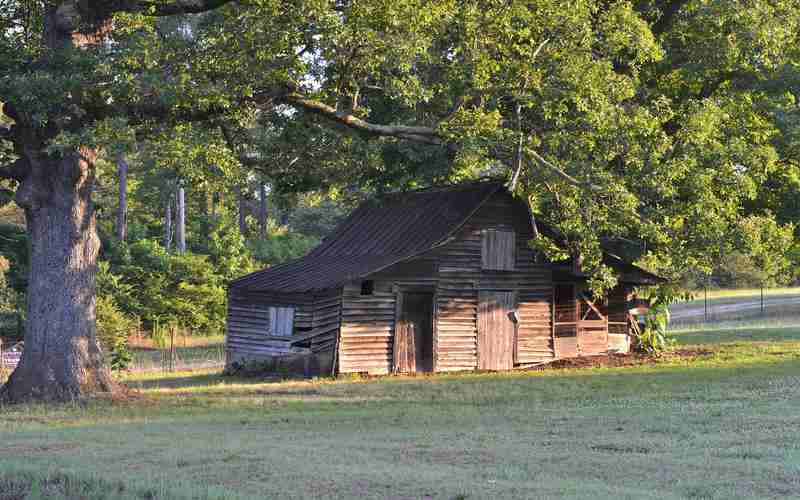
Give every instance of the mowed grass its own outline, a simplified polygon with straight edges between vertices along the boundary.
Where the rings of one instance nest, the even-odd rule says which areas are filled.
[[[659,498],[800,498],[800,343],[800,327],[689,331],[678,334],[680,348],[699,352],[694,358],[672,356],[653,364],[630,367],[557,370],[503,374],[473,374],[302,381],[277,381],[227,378],[212,371],[132,374],[126,382],[141,393],[141,398],[114,403],[102,401],[57,407],[33,406],[0,408],[0,489],[5,483],[21,491],[37,480],[36,491],[64,491],[73,498],[209,498]]]

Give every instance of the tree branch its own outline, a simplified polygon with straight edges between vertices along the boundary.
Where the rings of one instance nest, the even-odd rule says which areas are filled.
[[[0,179],[6,179],[15,180],[21,182],[26,176],[28,169],[28,162],[21,158],[8,165],[0,167]]]
[[[333,107],[321,102],[307,98],[297,93],[289,93],[281,98],[285,103],[308,112],[319,115],[351,129],[363,132],[371,135],[395,137],[415,142],[441,146],[446,144],[434,127],[391,125],[380,125],[367,122],[349,113],[340,113]]]
[[[11,141],[13,140],[13,131],[11,127],[0,125],[0,140],[4,140]]]
[[[601,190],[600,186],[590,183],[581,181],[573,177],[557,166],[545,159],[534,150],[530,149],[526,149],[524,155],[529,163],[536,163],[547,168],[558,177],[570,184],[576,187],[597,191]]]

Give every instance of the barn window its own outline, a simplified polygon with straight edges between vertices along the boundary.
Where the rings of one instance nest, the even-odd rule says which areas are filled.
[[[514,271],[515,249],[515,234],[513,230],[493,229],[482,230],[482,269],[489,270]]]
[[[372,295],[374,291],[374,281],[372,280],[365,280],[361,282],[361,290],[360,294],[363,295]]]
[[[290,336],[293,334],[294,314],[295,311],[293,307],[284,307],[274,306],[269,308],[270,328],[270,335],[275,336]]]

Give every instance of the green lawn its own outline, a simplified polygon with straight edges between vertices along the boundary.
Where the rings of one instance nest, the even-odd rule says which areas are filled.
[[[0,408],[0,498],[23,498],[33,488],[34,497],[67,490],[73,498],[340,498],[353,497],[376,498],[775,498],[800,497],[800,353],[800,327],[680,332],[680,348],[707,352],[694,358],[671,357],[653,365],[514,373],[277,382],[227,378],[208,371],[169,374],[139,373],[126,380],[145,397],[125,403],[98,402],[57,408],[36,406]],[[2,491],[14,491],[17,496],[4,497]]]

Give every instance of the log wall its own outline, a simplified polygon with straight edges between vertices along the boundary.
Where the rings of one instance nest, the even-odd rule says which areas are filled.
[[[339,369],[341,373],[356,372],[382,374],[391,372],[396,289],[409,288],[429,289],[434,292],[434,371],[475,370],[478,365],[477,332],[478,290],[495,290],[516,292],[519,321],[516,332],[515,364],[529,364],[553,358],[552,317],[552,276],[547,264],[537,263],[527,243],[532,237],[527,209],[506,194],[498,194],[484,204],[453,237],[452,241],[417,258],[391,267],[370,276],[374,281],[374,295],[362,296],[360,280],[345,286],[342,297],[342,322]],[[514,271],[489,271],[482,268],[482,231],[488,228],[516,231]]]
[[[340,314],[341,294],[339,290],[331,290],[323,293],[313,294],[271,294],[257,293],[245,294],[232,291],[228,293],[228,315],[226,325],[226,349],[228,362],[284,356],[301,353],[315,354],[328,352],[332,355],[340,324]],[[294,307],[294,330],[292,336],[281,336],[271,335],[270,310],[271,306]],[[317,363],[317,371],[321,373],[330,373],[330,361],[326,361],[329,366],[319,366],[325,363]]]
[[[438,322],[438,334],[437,371],[475,370],[478,365],[477,338],[477,320],[478,290],[500,290],[516,292],[519,321],[516,334],[515,364],[527,364],[553,358],[552,321],[552,277],[549,266],[544,263],[537,263],[534,253],[527,244],[533,238],[527,209],[505,193],[498,193],[485,203],[458,232],[453,242],[431,253],[439,259],[439,286],[437,290]],[[515,230],[515,256],[514,271],[491,271],[482,269],[482,231],[488,228]]]

